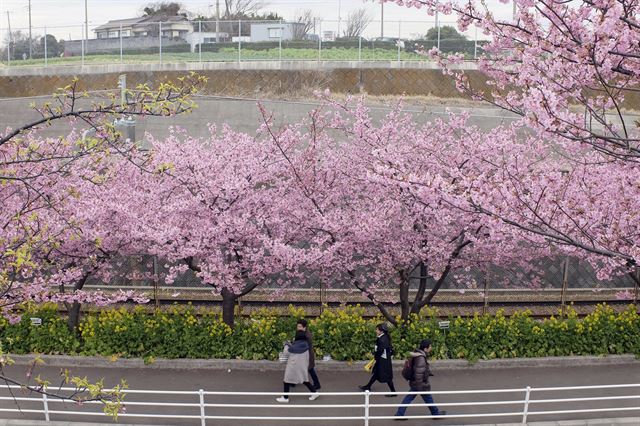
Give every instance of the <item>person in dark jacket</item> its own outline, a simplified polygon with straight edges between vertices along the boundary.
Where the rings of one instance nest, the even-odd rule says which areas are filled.
[[[423,392],[432,390],[429,381],[431,375],[430,368],[427,358],[432,350],[432,344],[430,340],[426,339],[420,343],[420,347],[411,353],[412,358],[413,370],[412,380],[409,380],[410,392]],[[404,416],[408,405],[418,396],[409,394],[405,396],[401,404],[396,413],[397,418],[394,420],[407,420]],[[446,415],[446,411],[440,411],[436,405],[430,405],[429,408],[432,416],[441,416]],[[435,404],[431,394],[422,394],[421,396],[425,404]]]
[[[308,325],[307,320],[303,319],[298,320],[296,325],[297,331],[304,331],[309,345],[309,375],[313,383],[315,389],[319,390],[321,387],[317,373],[315,369],[315,355],[313,345],[313,338],[312,334],[308,329]]]
[[[284,377],[284,395],[275,400],[280,403],[289,403],[289,392],[292,385],[299,384],[303,384],[313,393],[308,399],[312,401],[319,397],[317,391],[309,381],[308,369],[309,361],[309,346],[304,331],[297,331],[294,342],[286,344],[285,350],[288,354],[287,362]]]
[[[388,333],[388,329],[386,324],[382,323],[376,327],[376,332],[377,336],[374,354],[375,363],[372,372],[372,376],[367,384],[359,387],[362,390],[371,390],[371,387],[375,381],[387,384],[391,392],[396,392],[393,382],[393,376],[392,361],[393,349],[390,337]],[[395,394],[385,395],[391,397],[396,396]]]

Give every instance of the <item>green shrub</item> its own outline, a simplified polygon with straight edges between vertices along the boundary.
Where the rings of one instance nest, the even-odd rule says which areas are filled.
[[[239,319],[234,330],[223,323],[219,313],[204,309],[197,310],[191,306],[174,307],[166,311],[147,312],[141,306],[129,311],[125,308],[111,309],[84,316],[80,326],[80,338],[68,330],[65,318],[60,316],[55,305],[26,306],[19,323],[12,324],[0,316],[0,338],[4,352],[18,353],[78,354],[145,358],[205,358],[276,359],[284,341],[292,339],[297,319],[304,316],[304,311],[291,306],[287,316],[278,316],[274,310],[260,310],[249,319]],[[507,317],[501,312],[495,315],[479,315],[469,318],[450,318],[451,324],[446,335],[439,329],[437,311],[426,309],[421,316],[413,315],[407,322],[391,328],[390,332],[397,359],[403,358],[425,338],[433,340],[435,358],[458,358],[470,360],[521,357],[622,354],[629,353],[640,355],[640,316],[634,305],[617,314],[610,306],[600,305],[588,316],[579,319],[574,310],[569,309],[562,318],[554,316],[541,321],[534,319],[527,310]],[[364,308],[357,306],[338,309],[326,309],[319,318],[310,321],[317,356],[329,355],[336,360],[362,360],[371,358],[375,337],[375,327],[381,318],[364,319]],[[42,318],[42,326],[31,325],[30,317]]]

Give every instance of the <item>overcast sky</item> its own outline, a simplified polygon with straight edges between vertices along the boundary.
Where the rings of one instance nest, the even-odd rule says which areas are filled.
[[[311,9],[314,14],[325,21],[322,25],[323,29],[337,30],[338,10],[343,24],[349,12],[362,6],[368,9],[376,23],[371,23],[366,35],[380,35],[380,4],[372,1],[354,0],[271,0],[265,2],[264,11],[273,11],[288,19],[294,18],[295,12],[301,9]],[[47,26],[47,32],[64,39],[81,37],[84,18],[84,10],[85,0],[32,0],[32,24],[34,28],[34,34],[43,34],[43,27]],[[434,22],[434,17],[428,16],[424,10],[409,9],[392,3],[384,4],[385,36],[411,37],[421,33],[424,34]],[[88,0],[90,37],[94,37],[91,28],[112,20],[139,16],[142,8],[149,1],[129,0]],[[28,0],[0,0],[0,32],[3,40],[7,30],[7,10],[10,17],[12,30],[21,29],[28,29]],[[209,6],[215,12],[215,0],[185,0],[181,2],[188,11],[208,15]],[[497,17],[510,17],[512,6],[499,3],[495,0],[487,0]],[[441,23],[453,22],[451,17],[441,17]],[[475,32],[471,31],[467,34],[472,38]]]

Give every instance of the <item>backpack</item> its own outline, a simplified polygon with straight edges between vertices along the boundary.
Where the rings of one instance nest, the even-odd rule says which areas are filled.
[[[405,361],[402,369],[401,374],[404,379],[408,381],[412,381],[414,378],[414,369],[413,362],[414,358],[413,356],[409,356]]]

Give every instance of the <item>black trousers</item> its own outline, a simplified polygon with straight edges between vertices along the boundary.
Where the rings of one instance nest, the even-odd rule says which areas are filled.
[[[308,370],[309,372],[310,377],[313,383],[315,389],[321,388],[318,376],[316,371],[313,367]]]
[[[283,382],[284,386],[284,398],[288,398],[288,393],[290,392],[290,388],[296,384],[286,383],[288,382]],[[315,388],[309,381],[303,383],[309,390],[309,391],[314,393],[317,392]]]
[[[368,383],[365,386],[366,389],[370,390],[372,385],[377,381],[379,381],[377,374],[373,374],[370,379]],[[396,390],[392,380],[387,382],[386,382],[391,392],[396,392]]]

